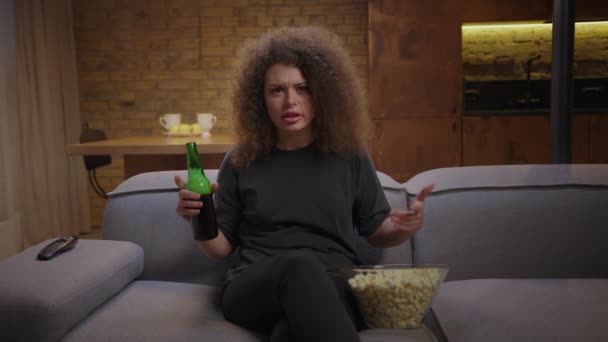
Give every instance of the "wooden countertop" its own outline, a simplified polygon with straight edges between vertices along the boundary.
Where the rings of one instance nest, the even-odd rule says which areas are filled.
[[[231,149],[235,143],[234,136],[227,134],[214,134],[208,137],[194,136],[180,137],[162,136],[158,135],[152,136],[138,136],[105,140],[101,141],[67,145],[67,152],[71,155],[103,155],[107,154],[128,155],[168,155],[185,154],[185,144],[189,141],[196,141],[198,152],[202,154],[221,153],[225,153]]]

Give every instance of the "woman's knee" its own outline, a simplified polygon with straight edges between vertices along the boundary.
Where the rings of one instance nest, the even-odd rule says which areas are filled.
[[[281,256],[277,270],[279,277],[279,286],[283,289],[290,289],[295,290],[304,287],[324,287],[333,285],[324,265],[316,256],[310,253],[300,252],[293,252]]]
[[[322,274],[326,273],[325,267],[318,257],[317,257],[311,253],[297,251],[291,252],[281,255],[279,262],[281,270],[290,274],[295,275],[299,274],[311,276],[311,275]]]

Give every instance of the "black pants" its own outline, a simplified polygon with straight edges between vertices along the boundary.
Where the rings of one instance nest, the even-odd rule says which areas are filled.
[[[338,276],[330,276],[321,262],[313,255],[302,252],[294,252],[269,258],[249,266],[225,286],[222,296],[222,305],[225,318],[234,323],[253,330],[262,331],[269,334],[272,342],[285,341],[360,341],[357,330],[362,327],[362,321],[351,293],[348,291],[346,279]]]

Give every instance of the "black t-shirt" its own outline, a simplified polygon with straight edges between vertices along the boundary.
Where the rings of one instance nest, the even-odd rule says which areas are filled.
[[[215,197],[218,223],[224,234],[239,253],[241,263],[227,273],[228,282],[243,268],[266,257],[276,255],[286,251],[307,250],[318,256],[328,270],[358,263],[354,245],[356,234],[366,237],[374,232],[389,214],[390,208],[376,174],[376,170],[368,156],[354,156],[350,158],[343,158],[334,154],[322,152],[313,144],[297,150],[274,150],[268,158],[254,162],[247,167],[238,169],[234,166],[229,152],[222,165],[218,176],[219,190]]]

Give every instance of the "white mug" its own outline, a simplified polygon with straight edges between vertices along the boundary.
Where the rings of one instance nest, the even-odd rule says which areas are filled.
[[[181,114],[163,114],[159,119],[160,124],[167,130],[169,130],[173,127],[177,125],[181,124]]]
[[[197,121],[203,133],[209,133],[209,132],[217,121],[217,117],[211,113],[197,113]]]

